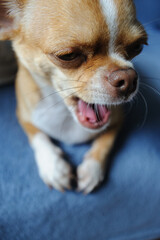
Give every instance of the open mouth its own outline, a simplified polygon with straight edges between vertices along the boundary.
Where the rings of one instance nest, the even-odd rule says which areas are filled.
[[[91,104],[87,103],[80,99],[78,100],[77,115],[78,119],[81,124],[86,127],[91,129],[95,129],[99,128],[103,126],[108,122],[110,114],[111,113],[107,107],[108,106],[97,104]]]

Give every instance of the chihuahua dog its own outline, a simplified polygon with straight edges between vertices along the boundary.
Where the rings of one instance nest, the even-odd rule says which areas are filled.
[[[13,47],[16,53],[19,67],[16,81],[17,113],[19,121],[26,133],[33,149],[40,176],[46,184],[58,190],[70,189],[70,183],[72,175],[72,167],[64,160],[62,150],[51,142],[50,137],[70,144],[82,143],[93,139],[93,145],[84,157],[83,161],[77,168],[77,182],[79,190],[89,193],[100,184],[104,177],[107,158],[122,122],[123,116],[121,105],[126,102],[131,101],[137,92],[139,78],[130,60],[140,53],[144,44],[147,44],[147,35],[143,27],[136,18],[135,6],[132,0],[38,0],[0,0],[0,40],[13,40]]]

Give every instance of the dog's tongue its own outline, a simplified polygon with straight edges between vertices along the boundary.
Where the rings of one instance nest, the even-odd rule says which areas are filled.
[[[88,104],[81,100],[79,100],[78,103],[78,109],[83,119],[84,117],[84,120],[87,119],[91,122],[93,122],[93,123],[97,121],[97,117],[95,112]]]
[[[80,99],[78,102],[78,117],[80,122],[85,126],[91,128],[96,128],[101,126],[105,124],[108,119],[109,115],[109,113],[108,109],[104,106],[97,104],[88,104],[82,100]]]

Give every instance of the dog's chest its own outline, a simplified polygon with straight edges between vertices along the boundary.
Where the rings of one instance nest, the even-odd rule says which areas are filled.
[[[45,93],[43,93],[44,96],[40,101],[34,110],[32,116],[32,123],[42,131],[49,135],[51,137],[57,140],[58,140],[71,144],[81,143],[89,140],[93,138],[96,134],[96,133],[89,132],[84,128],[81,126],[74,120],[72,115],[65,105],[62,98],[57,94],[56,94],[48,88],[49,89],[45,89]]]

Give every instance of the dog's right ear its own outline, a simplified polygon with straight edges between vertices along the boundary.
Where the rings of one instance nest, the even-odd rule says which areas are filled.
[[[24,0],[0,0],[0,40],[9,40],[13,39],[15,35],[19,29],[19,24],[22,7]]]

